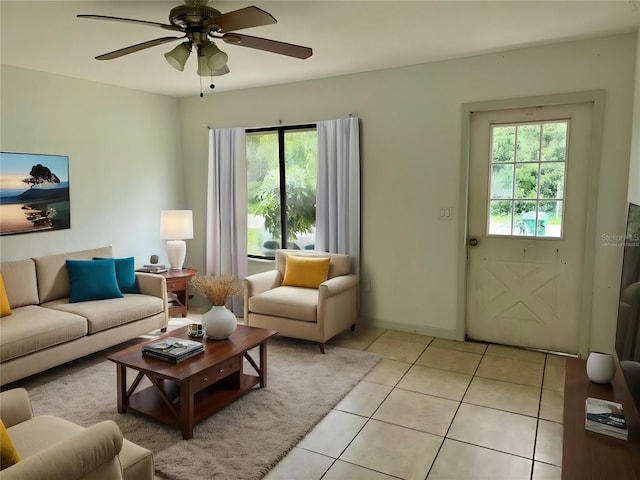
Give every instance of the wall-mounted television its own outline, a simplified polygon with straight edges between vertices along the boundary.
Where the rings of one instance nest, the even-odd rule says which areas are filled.
[[[626,232],[624,237],[620,239],[624,245],[623,263],[622,267],[618,314],[616,337],[616,353],[620,362],[627,384],[635,402],[636,409],[640,414],[640,206],[630,202],[628,211]]]

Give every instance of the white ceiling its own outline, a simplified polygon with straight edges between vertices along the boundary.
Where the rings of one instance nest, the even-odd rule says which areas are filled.
[[[218,42],[219,46],[229,54],[230,74],[215,78],[216,91],[229,90],[284,83],[463,57],[535,45],[636,31],[640,24],[640,0],[570,1],[558,0],[536,1],[420,1],[333,1],[321,0],[271,1],[215,0],[209,4],[224,13],[253,4],[271,13],[277,20],[277,24],[247,29],[239,32],[314,48],[313,57],[302,60]],[[183,73],[166,64],[163,54],[178,44],[168,43],[109,61],[96,61],[94,56],[174,33],[151,26],[76,18],[77,14],[97,14],[168,23],[168,11],[182,1],[103,1],[87,0],[65,1],[0,1],[0,61],[5,64],[174,96],[199,95],[200,82],[192,54]],[[202,81],[205,94],[208,90],[209,77]]]

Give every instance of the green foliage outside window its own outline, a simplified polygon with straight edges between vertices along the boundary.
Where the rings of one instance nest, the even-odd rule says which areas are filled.
[[[284,132],[285,161],[285,179],[286,225],[288,240],[295,240],[297,236],[311,232],[315,224],[315,215],[317,172],[317,134],[315,130],[294,130]],[[273,132],[247,134],[248,186],[248,213],[264,218],[265,229],[277,240],[282,239],[279,152],[278,134]]]
[[[564,192],[565,165],[567,137],[567,122],[559,122],[495,127],[493,131],[492,148],[491,199],[562,199]],[[512,205],[516,216],[523,214],[531,208],[531,202],[491,201],[491,216],[511,216]],[[553,216],[557,209],[556,202],[540,202],[538,210]]]

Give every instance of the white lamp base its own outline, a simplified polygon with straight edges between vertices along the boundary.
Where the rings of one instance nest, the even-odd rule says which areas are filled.
[[[167,254],[171,270],[181,270],[183,266],[186,256],[186,242],[183,240],[171,240],[167,242]]]

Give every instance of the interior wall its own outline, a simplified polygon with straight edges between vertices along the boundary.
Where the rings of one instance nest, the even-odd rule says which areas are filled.
[[[0,260],[5,261],[111,245],[115,256],[135,256],[137,265],[147,264],[151,253],[159,254],[162,262],[166,262],[165,245],[159,238],[160,209],[184,208],[180,123],[178,99],[174,98],[3,65],[1,73],[0,120],[0,147],[1,151],[67,155],[69,159],[71,229],[4,236],[0,237]]]
[[[457,203],[460,180],[461,105],[470,102],[600,89],[606,90],[602,161],[597,218],[597,232],[619,231],[623,221],[610,213],[623,207],[627,197],[619,186],[627,183],[629,164],[636,37],[635,33],[582,41],[577,41],[454,60],[297,83],[180,99],[187,189],[186,201],[198,220],[190,254],[196,268],[204,269],[204,216],[206,186],[207,125],[214,127],[239,126],[250,127],[301,123],[357,115],[361,118],[362,234],[362,320],[374,325],[447,337],[456,337],[456,315],[461,307],[456,300],[459,232],[457,220],[466,207]],[[617,253],[596,248],[593,320],[596,334],[591,347],[607,349],[613,345],[619,275],[611,261]],[[452,207],[452,221],[438,220],[440,207]]]

